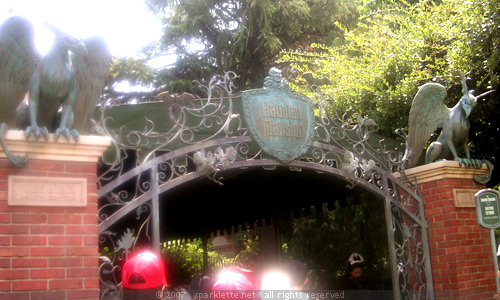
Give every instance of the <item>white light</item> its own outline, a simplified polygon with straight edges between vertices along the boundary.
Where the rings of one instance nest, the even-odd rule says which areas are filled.
[[[289,279],[286,275],[280,272],[273,272],[266,274],[262,279],[261,290],[290,290],[291,288],[290,284]]]
[[[93,36],[102,36],[109,45],[112,55],[117,56],[132,56],[138,53],[142,48],[151,43],[158,41],[162,33],[161,21],[148,11],[142,1],[132,0],[89,0],[81,1],[53,0],[1,0],[0,5],[0,23],[11,16],[17,15],[25,17],[32,22],[35,28],[35,43],[40,52],[44,54],[50,49],[53,39],[53,35],[42,23],[46,21],[67,33],[81,39]]]

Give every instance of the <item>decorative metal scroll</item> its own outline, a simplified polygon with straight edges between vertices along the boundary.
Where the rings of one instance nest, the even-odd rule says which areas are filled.
[[[110,160],[104,160],[100,168],[98,197],[99,201],[99,238],[101,253],[107,254],[101,261],[100,275],[101,283],[101,299],[114,299],[121,294],[120,265],[132,253],[138,241],[149,243],[154,250],[160,247],[159,236],[158,195],[197,178],[207,177],[219,184],[224,184],[223,171],[251,167],[288,167],[293,170],[308,169],[317,171],[338,180],[346,181],[346,188],[361,187],[385,199],[385,208],[394,295],[394,299],[433,299],[432,279],[427,236],[427,228],[422,201],[415,183],[405,178],[402,164],[403,150],[389,147],[385,140],[370,135],[369,128],[372,124],[369,119],[337,114],[335,101],[325,98],[318,88],[314,101],[314,110],[316,114],[312,139],[306,151],[291,161],[282,161],[264,151],[251,134],[235,105],[232,80],[236,75],[230,71],[223,76],[214,79],[205,87],[208,99],[197,98],[189,103],[173,103],[165,107],[165,124],[159,124],[145,118],[143,131],[130,130],[124,125],[115,130],[111,125],[115,120],[107,113],[117,106],[112,100],[101,107],[101,119],[95,123],[100,133],[111,137],[115,151]],[[403,172],[400,180],[391,175],[395,171]],[[159,133],[156,128],[161,127],[169,129]]]

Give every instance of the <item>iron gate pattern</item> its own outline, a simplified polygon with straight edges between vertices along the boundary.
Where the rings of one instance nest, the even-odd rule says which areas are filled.
[[[286,164],[275,159],[260,149],[250,134],[240,110],[236,108],[233,80],[237,74],[228,71],[222,76],[214,78],[207,86],[200,85],[209,97],[181,104],[174,101],[165,106],[165,121],[169,130],[157,132],[158,124],[144,117],[144,130],[140,131],[127,129],[126,125],[116,126],[110,112],[121,104],[111,100],[101,106],[100,120],[94,122],[99,133],[111,137],[113,144],[113,153],[106,155],[100,168],[98,196],[99,200],[99,240],[101,253],[106,253],[100,259],[101,299],[111,299],[119,297],[121,293],[120,265],[133,253],[138,242],[150,243],[158,251],[160,246],[159,221],[159,194],[194,179],[206,176],[218,184],[224,184],[220,174],[224,171],[252,167],[287,167],[294,170],[307,169],[327,174],[336,180],[345,180],[347,188],[361,187],[384,199],[394,299],[434,299],[426,223],[423,204],[415,183],[406,178],[402,162],[402,153],[400,149],[388,147],[385,140],[369,134],[370,120],[354,113],[353,117],[337,114],[335,102],[324,97],[320,89],[316,89],[314,104],[316,119],[313,140],[306,154]],[[400,172],[402,176],[396,180],[392,172]],[[288,84],[281,78],[288,89]]]

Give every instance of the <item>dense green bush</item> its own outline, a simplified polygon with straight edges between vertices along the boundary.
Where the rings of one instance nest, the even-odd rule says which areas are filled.
[[[283,231],[282,238],[283,246],[286,257],[306,263],[310,269],[308,288],[313,289],[338,289],[338,279],[344,275],[346,270],[348,257],[354,252],[362,254],[366,261],[365,276],[371,283],[370,289],[383,289],[390,280],[387,239],[383,201],[371,197],[367,194],[363,194],[358,198],[348,197],[344,200],[336,200],[334,208],[329,209],[325,204],[321,212],[307,217],[303,217],[282,224]]]
[[[204,269],[203,248],[201,239],[196,239],[192,241],[168,246],[169,247],[164,247],[162,251],[166,258],[167,282],[175,286],[188,286],[194,276],[204,274]],[[208,259],[207,269],[205,274],[211,275],[216,273],[226,266],[232,264],[232,260],[214,251],[207,251]]]
[[[361,17],[357,28],[345,32],[345,44],[333,46],[313,44],[305,51],[283,51],[278,63],[285,69],[295,90],[308,94],[312,92],[301,75],[311,71],[314,77],[328,77],[333,84],[322,86],[323,92],[334,99],[341,110],[357,112],[368,115],[378,123],[377,132],[385,136],[393,136],[395,128],[407,128],[409,110],[414,96],[421,85],[432,81],[440,83],[448,88],[447,106],[453,106],[461,96],[461,72],[465,73],[469,87],[481,93],[491,88],[498,89],[500,81],[500,25],[499,0],[486,1],[476,0],[469,1],[445,0],[439,2],[423,1],[413,5],[402,3],[387,5],[375,11],[366,13]],[[498,91],[480,102],[470,118],[472,126],[470,139],[474,158],[487,158],[495,164],[496,157],[500,155],[498,144],[495,139],[500,129],[500,124],[496,116],[499,106]],[[499,180],[497,176],[491,183],[495,185]]]

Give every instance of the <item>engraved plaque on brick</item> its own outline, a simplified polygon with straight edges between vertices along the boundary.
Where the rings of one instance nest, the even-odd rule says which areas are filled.
[[[87,178],[44,177],[28,176],[9,176],[8,201],[8,205],[25,206],[46,206],[79,207],[83,207],[87,205]]]
[[[464,189],[453,189],[454,203],[455,207],[476,207],[475,200],[475,195],[477,191],[478,190]]]

